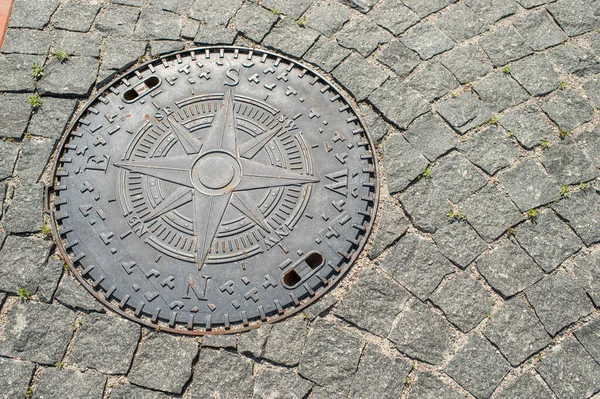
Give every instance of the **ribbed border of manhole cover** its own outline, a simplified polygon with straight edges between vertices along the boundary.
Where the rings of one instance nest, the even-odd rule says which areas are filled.
[[[377,209],[379,191],[375,149],[358,112],[336,86],[311,68],[273,52],[239,47],[205,47],[174,53],[148,62],[115,79],[90,100],[62,139],[53,170],[53,184],[47,196],[53,230],[61,254],[75,276],[94,297],[116,313],[154,329],[189,335],[235,333],[285,318],[305,308],[338,283],[365,247]]]

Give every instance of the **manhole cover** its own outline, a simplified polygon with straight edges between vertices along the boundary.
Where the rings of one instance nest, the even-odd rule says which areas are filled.
[[[92,100],[77,119],[63,143],[57,163],[53,193],[53,221],[61,239],[60,248],[79,280],[103,303],[120,314],[155,328],[189,334],[235,332],[284,317],[300,310],[328,290],[346,272],[365,244],[375,213],[378,195],[375,159],[372,146],[361,121],[347,101],[326,79],[299,63],[269,52],[232,47],[197,49],[157,59],[116,80]]]

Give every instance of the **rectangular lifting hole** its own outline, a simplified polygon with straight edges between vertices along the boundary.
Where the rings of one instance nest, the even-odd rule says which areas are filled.
[[[151,92],[161,84],[161,78],[155,75],[151,75],[131,88],[125,91],[122,96],[122,100],[127,103],[132,103]]]
[[[322,253],[315,251],[311,251],[285,270],[282,274],[281,279],[282,285],[286,288],[291,289],[295,288],[305,281],[317,271],[325,264],[325,259]]]

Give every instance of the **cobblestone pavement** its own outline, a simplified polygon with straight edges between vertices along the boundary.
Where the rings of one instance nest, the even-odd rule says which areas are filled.
[[[0,197],[3,201],[0,237],[0,398],[259,398],[588,398],[600,391],[600,207],[598,172],[600,165],[600,0],[351,0],[314,2],[310,0],[177,0],[120,0],[106,1],[16,0],[0,61]],[[49,183],[47,164],[74,110],[117,72],[158,54],[199,45],[234,44],[267,47],[318,66],[356,98],[381,155],[382,204],[371,246],[342,284],[300,316],[241,335],[186,338],[157,333],[105,312],[62,268],[43,218],[43,183]],[[34,62],[44,66],[44,75],[36,83],[30,76]],[[28,102],[38,92],[43,105],[33,113]],[[64,63],[55,54],[61,50],[71,55]]]

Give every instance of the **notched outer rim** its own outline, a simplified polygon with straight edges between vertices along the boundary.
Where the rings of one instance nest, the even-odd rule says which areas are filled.
[[[52,169],[52,180],[45,190],[45,212],[49,214],[53,236],[61,257],[82,286],[97,300],[105,307],[118,314],[132,321],[143,325],[154,330],[181,335],[196,336],[233,334],[252,330],[266,324],[271,324],[285,319],[300,312],[315,302],[326,293],[334,290],[362,253],[372,231],[379,204],[379,177],[375,147],[363,118],[359,111],[348,99],[353,97],[315,70],[316,67],[306,65],[289,57],[266,50],[236,46],[208,46],[194,48],[166,54],[125,71],[114,79],[102,86],[101,90],[92,97],[84,107],[71,122],[70,127],[65,131],[57,149]],[[184,327],[173,327],[152,323],[144,318],[135,316],[116,306],[106,299],[104,295],[95,290],[91,286],[76,267],[64,246],[63,241],[59,232],[54,209],[50,207],[51,199],[55,194],[54,185],[59,165],[59,161],[65,145],[78,120],[82,117],[101,95],[124,77],[150,64],[160,63],[162,59],[170,59],[179,54],[186,54],[192,51],[199,52],[207,50],[222,50],[236,50],[247,53],[252,52],[273,56],[302,67],[331,86],[342,95],[342,99],[351,109],[358,118],[373,154],[374,183],[374,201],[371,207],[371,219],[360,246],[354,252],[352,256],[337,276],[329,284],[326,288],[305,300],[298,306],[288,309],[281,315],[274,316],[265,321],[257,321],[245,326],[239,324],[226,329],[220,327],[216,329],[188,329]]]

